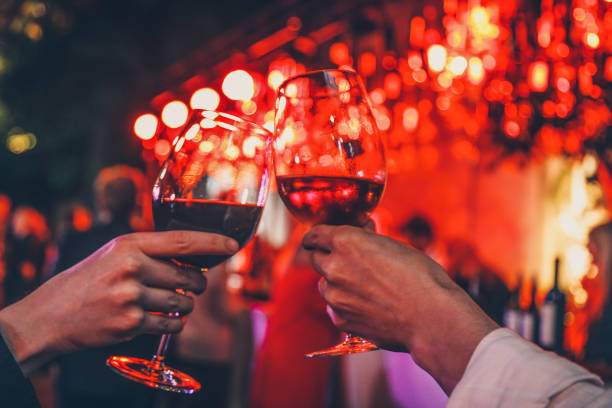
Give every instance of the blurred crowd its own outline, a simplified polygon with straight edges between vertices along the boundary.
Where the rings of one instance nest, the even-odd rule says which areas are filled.
[[[409,354],[385,351],[332,359],[305,360],[302,355],[335,344],[342,335],[331,323],[317,288],[318,277],[300,245],[305,228],[286,217],[278,217],[278,211],[284,211],[278,197],[271,195],[258,237],[230,261],[208,272],[208,289],[196,299],[195,308],[182,332],[172,340],[168,358],[172,365],[190,374],[203,384],[203,390],[196,395],[186,396],[158,391],[126,380],[110,372],[104,364],[109,355],[124,355],[150,358],[159,340],[153,336],[141,336],[117,346],[86,350],[66,356],[44,368],[32,378],[39,398],[45,408],[100,407],[264,407],[268,408],[283,407],[443,407],[448,399],[437,383],[414,363]],[[114,237],[127,233],[152,228],[146,179],[139,170],[124,165],[103,169],[94,182],[95,209],[91,210],[81,203],[67,203],[51,219],[29,206],[13,206],[10,197],[0,194],[0,305],[6,306],[22,298],[46,280],[69,269]],[[481,259],[474,245],[464,239],[444,240],[437,237],[432,223],[425,215],[415,214],[402,223],[396,223],[383,211],[374,215],[379,232],[392,235],[428,255],[445,268],[458,285],[464,288],[492,319],[502,326],[504,310],[512,292],[496,270]],[[607,224],[592,231],[590,248],[600,272],[584,287],[606,288],[593,297],[593,325],[587,354],[592,366],[605,376],[612,362],[612,355],[607,340],[612,329],[609,292],[612,260],[612,224]]]

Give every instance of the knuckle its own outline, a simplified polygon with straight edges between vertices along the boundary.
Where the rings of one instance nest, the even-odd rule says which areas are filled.
[[[141,299],[142,293],[142,289],[139,284],[133,283],[129,283],[127,284],[121,285],[118,296],[118,299],[121,304],[132,304],[137,302]]]
[[[178,253],[182,254],[189,253],[192,246],[192,242],[189,237],[189,234],[185,231],[177,230],[172,231],[171,239],[174,243],[175,246]]]
[[[133,254],[129,254],[124,257],[122,263],[123,269],[127,277],[128,276],[133,276],[137,274],[140,270],[141,265],[141,261]]]
[[[136,329],[142,326],[145,319],[145,311],[138,307],[131,307],[125,311],[124,316],[121,320],[124,326],[123,329],[127,331]]]

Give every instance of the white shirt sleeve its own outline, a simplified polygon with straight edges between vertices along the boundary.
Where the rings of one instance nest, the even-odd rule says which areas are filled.
[[[612,390],[606,391],[600,378],[581,367],[553,353],[547,352],[520,337],[514,332],[508,329],[497,329],[490,333],[479,343],[470,360],[462,378],[450,395],[447,407],[498,407],[502,408],[527,407],[551,407],[560,408],[612,406]]]

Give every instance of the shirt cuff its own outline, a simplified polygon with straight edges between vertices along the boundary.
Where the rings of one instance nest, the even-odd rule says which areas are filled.
[[[601,379],[579,366],[553,353],[544,351],[534,344],[523,339],[511,330],[501,328],[495,330],[483,338],[475,350],[460,381],[451,394],[447,407],[517,407],[545,406],[556,395],[575,383],[584,381],[598,385],[603,385]]]

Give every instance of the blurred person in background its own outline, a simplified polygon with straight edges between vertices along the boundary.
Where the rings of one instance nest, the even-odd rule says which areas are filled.
[[[87,407],[149,407],[153,404],[154,390],[124,379],[111,372],[106,366],[105,361],[109,355],[126,355],[149,358],[159,339],[154,336],[144,335],[135,338],[129,342],[115,346],[91,349],[78,352],[63,357],[59,360],[60,374],[58,382],[60,408]],[[56,273],[67,269],[80,262],[107,242],[119,236],[133,232],[131,221],[136,205],[139,193],[137,180],[142,175],[139,170],[126,166],[113,166],[102,170],[96,178],[94,186],[96,205],[98,212],[98,223],[86,231],[69,230],[59,244]]]
[[[21,299],[39,286],[42,282],[43,272],[46,261],[46,249],[51,237],[47,222],[44,216],[32,207],[22,206],[16,209],[11,216],[5,245],[6,273],[4,284],[6,304],[11,304]]]
[[[249,408],[319,408],[329,406],[330,401],[336,403],[342,400],[339,383],[339,360],[328,358],[305,359],[304,355],[311,352],[324,349],[337,342],[340,334],[334,327],[326,313],[326,306],[318,291],[317,283],[320,276],[313,270],[306,251],[299,245],[305,229],[298,224],[294,229],[285,248],[278,256],[272,293],[269,318],[265,338],[256,358],[250,387]]]
[[[462,239],[454,239],[448,243],[447,250],[448,259],[446,269],[449,274],[461,288],[465,290],[484,311],[490,317],[498,324],[503,324],[504,307],[511,293],[504,282],[494,270],[483,262],[478,255],[476,250],[473,245]]]
[[[401,226],[399,231],[402,238],[406,239],[408,243],[416,249],[424,253],[444,267],[446,264],[446,257],[442,241],[437,239],[434,228],[431,222],[426,216],[420,214],[416,214],[411,217]]]
[[[608,222],[592,229],[589,235],[588,247],[592,257],[592,261],[598,272],[590,282],[585,282],[585,287],[594,286],[594,290],[589,292],[588,306],[591,312],[593,320],[590,325],[588,332],[588,338],[584,350],[584,360],[583,365],[593,372],[597,374],[608,383],[612,381],[612,297],[610,292],[612,288],[612,222]]]

